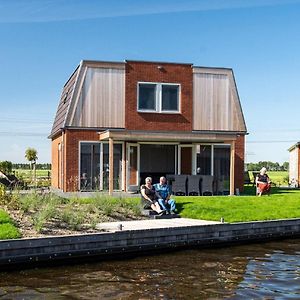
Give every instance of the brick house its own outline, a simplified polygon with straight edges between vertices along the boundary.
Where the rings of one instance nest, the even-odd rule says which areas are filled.
[[[289,153],[289,182],[298,187],[299,186],[300,178],[300,142],[298,142],[292,146],[288,149]]]
[[[137,188],[145,177],[150,175],[157,180],[159,176],[169,174],[195,174],[212,175],[216,179],[221,178],[228,181],[228,190],[232,195],[237,187],[243,191],[244,149],[244,137],[247,131],[232,69],[199,67],[183,63],[150,62],[125,60],[127,61],[123,62],[82,61],[70,77],[64,86],[50,136],[52,143],[52,187],[65,191],[92,190],[120,190],[127,191]]]

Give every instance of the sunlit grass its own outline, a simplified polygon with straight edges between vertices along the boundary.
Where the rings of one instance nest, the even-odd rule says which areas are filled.
[[[20,238],[21,236],[21,234],[19,230],[14,225],[12,220],[6,211],[0,210],[0,240],[5,239],[11,239]]]
[[[247,187],[246,191],[248,195],[236,196],[222,196],[200,197],[175,197],[179,212],[182,217],[218,221],[223,217],[226,222],[242,222],[249,221],[268,220],[292,218],[300,218],[300,190],[281,190],[277,188],[273,188],[273,195],[259,197],[255,196],[255,189],[252,187]]]

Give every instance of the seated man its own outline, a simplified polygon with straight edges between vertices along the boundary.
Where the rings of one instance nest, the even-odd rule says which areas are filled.
[[[260,172],[261,173],[257,174],[256,181],[257,191],[257,195],[260,196],[264,193],[269,193],[271,188],[271,182],[266,172],[267,170],[264,166],[260,171]]]
[[[167,213],[175,214],[176,213],[175,200],[170,198],[170,196],[171,196],[169,187],[166,182],[166,178],[162,176],[161,178],[160,176],[160,183],[154,184],[154,187],[156,191],[159,195],[161,197],[157,200],[164,211],[165,209]]]

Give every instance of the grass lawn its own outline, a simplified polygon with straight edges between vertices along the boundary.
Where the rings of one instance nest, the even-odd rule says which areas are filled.
[[[175,197],[179,212],[182,217],[219,221],[223,217],[226,222],[237,222],[293,218],[300,218],[300,190],[281,190],[273,187],[271,196],[265,196],[259,197],[255,196],[255,188],[248,186],[245,190],[245,195],[239,196],[226,196],[196,197],[192,196],[186,197]]]
[[[47,176],[50,174],[51,170],[42,170],[38,169],[37,171],[36,169],[36,183],[37,187],[46,187],[50,186],[51,182],[50,178]],[[27,169],[15,169],[12,171],[14,171],[17,178],[24,182],[29,186],[32,186],[36,184],[33,181],[33,170],[31,174],[31,171]]]
[[[0,240],[5,239],[10,239],[19,238],[21,237],[21,233],[20,232],[14,225],[11,219],[7,213],[3,210],[0,209]]]
[[[278,185],[287,185],[288,183],[288,171],[272,171],[268,172],[268,175],[272,181]]]
[[[31,178],[31,171],[27,169],[14,169],[15,173],[17,177],[20,176],[21,176],[25,179],[26,178]],[[52,170],[36,170],[36,174],[37,178],[40,177],[46,177],[48,176],[48,172]]]

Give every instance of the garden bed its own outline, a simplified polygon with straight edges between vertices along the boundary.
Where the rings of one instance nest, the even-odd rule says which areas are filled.
[[[146,219],[141,214],[139,203],[141,198],[114,198],[100,194],[92,198],[79,198],[65,199],[57,196],[51,193],[47,194],[39,194],[32,192],[26,195],[14,194],[6,194],[5,199],[2,197],[2,207],[10,216],[14,220],[5,223],[13,225],[13,221],[21,232],[22,237],[40,237],[71,234],[100,232],[96,229],[96,224],[103,222]],[[203,196],[175,197],[179,214],[183,217],[206,220],[218,221],[222,218],[227,222],[241,222],[300,218],[300,190],[286,190],[277,188],[273,188],[271,196],[255,197],[255,188],[251,186],[245,187],[245,193],[240,196]]]
[[[11,217],[20,231],[23,237],[40,237],[84,233],[94,233],[99,231],[95,228],[98,223],[104,222],[124,220],[136,220],[145,218],[140,213],[139,201],[130,199],[118,198],[112,198],[108,196],[97,196],[93,198],[85,199],[80,198],[66,199],[57,196],[51,193],[43,194],[39,194],[33,192],[23,195],[17,193],[11,194],[7,194],[1,198],[2,207]]]

